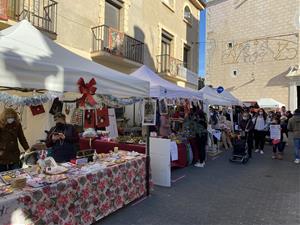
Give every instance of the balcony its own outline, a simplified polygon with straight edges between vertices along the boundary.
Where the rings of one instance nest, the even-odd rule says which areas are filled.
[[[110,64],[114,64],[115,66],[122,66],[130,68],[135,68],[139,67],[143,64],[144,60],[144,43],[133,38],[113,28],[104,25],[92,27],[92,44],[91,57],[96,61],[100,60],[102,64],[109,66]],[[117,63],[118,65],[115,65]]]
[[[186,68],[187,66],[183,61],[170,56],[171,55],[164,54],[166,55],[158,55],[157,58],[157,72],[162,75],[166,76],[166,78],[169,78],[173,80],[178,80],[183,81],[187,83],[187,87],[197,88],[198,86],[198,78],[199,78],[197,74]]]
[[[17,22],[26,19],[30,22],[36,27],[40,30],[49,34],[56,37],[57,27],[57,2],[50,0],[0,0],[0,18],[2,24],[7,24],[7,26],[12,25],[12,20]]]

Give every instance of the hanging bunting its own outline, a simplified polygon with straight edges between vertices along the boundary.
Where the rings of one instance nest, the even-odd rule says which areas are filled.
[[[82,98],[80,100],[80,106],[83,107],[84,107],[86,102],[92,106],[96,105],[97,103],[93,97],[97,89],[94,85],[96,85],[96,82],[94,78],[93,78],[87,83],[86,84],[83,78],[80,78],[77,83],[78,84],[80,93],[83,94]]]
[[[50,101],[53,101],[55,98],[60,97],[64,94],[57,92],[47,92],[43,94],[35,95],[28,97],[23,97],[15,95],[11,95],[6,92],[0,92],[0,102],[2,102],[6,105],[25,106],[36,106],[41,105]]]
[[[143,98],[132,97],[130,98],[117,98],[110,95],[98,95],[99,101],[101,102],[105,105],[110,107],[117,108],[129,105],[131,105],[135,103],[139,102],[143,100]]]

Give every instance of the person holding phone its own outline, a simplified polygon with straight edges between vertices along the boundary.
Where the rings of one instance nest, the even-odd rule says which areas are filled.
[[[62,113],[58,113],[54,115],[54,120],[56,124],[54,127],[52,127],[48,133],[47,139],[46,143],[47,147],[51,147],[53,151],[53,157],[57,163],[66,162],[76,158],[76,154],[78,147],[79,140],[79,136],[74,126],[66,123],[66,116]]]

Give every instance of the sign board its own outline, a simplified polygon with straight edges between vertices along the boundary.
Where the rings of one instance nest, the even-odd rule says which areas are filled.
[[[224,90],[225,89],[221,86],[220,85],[217,89],[217,91],[219,94],[223,92]]]
[[[170,153],[171,155],[170,149],[171,143],[170,139],[154,138],[150,138],[150,153],[151,173],[152,179],[154,184],[162,186],[169,187],[171,186],[171,170]]]
[[[280,140],[281,138],[281,126],[279,125],[270,125],[270,138],[273,140]]]
[[[145,126],[151,126],[156,125],[156,100],[154,99],[144,99],[143,104],[142,111],[143,109],[142,116],[143,114],[142,125]]]

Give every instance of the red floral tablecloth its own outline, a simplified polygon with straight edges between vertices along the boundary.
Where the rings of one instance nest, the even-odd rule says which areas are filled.
[[[125,205],[141,197],[145,194],[145,177],[146,173],[145,168],[145,163],[146,159],[144,156],[128,161],[125,163],[106,168],[104,170],[77,176],[71,176],[67,179],[55,184],[41,188],[27,190],[13,198],[9,197],[11,201],[17,201],[16,207],[22,210],[27,218],[28,223],[37,224],[61,224],[65,225],[90,224],[100,219],[121,208]],[[9,204],[8,199],[4,203],[0,198],[0,209],[2,204]],[[11,215],[5,215],[5,219],[13,217]],[[11,220],[6,224],[12,224]],[[11,208],[9,211],[12,212]]]

